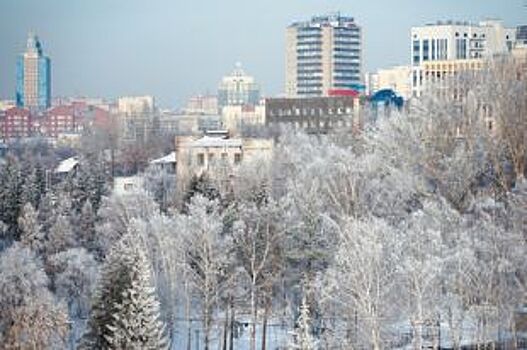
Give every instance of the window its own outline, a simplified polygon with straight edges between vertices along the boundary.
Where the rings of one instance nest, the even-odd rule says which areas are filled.
[[[234,158],[234,162],[235,164],[239,164],[241,162],[242,158],[242,157],[241,153],[235,153]]]
[[[419,65],[420,63],[420,41],[418,40],[414,40],[413,43],[413,64],[415,65]]]
[[[423,40],[423,61],[428,61],[429,59],[429,40]]]
[[[225,161],[228,159],[228,154],[226,153],[222,153],[221,156],[222,160]]]
[[[210,163],[214,161],[214,155],[213,153],[209,153],[208,156],[208,162]]]
[[[198,165],[203,166],[204,164],[204,155],[203,153],[199,153],[197,159],[198,161]]]

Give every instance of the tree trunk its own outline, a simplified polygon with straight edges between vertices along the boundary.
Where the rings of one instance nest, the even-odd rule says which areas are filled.
[[[262,323],[262,343],[261,350],[266,350],[266,344],[267,330],[267,326],[269,310],[269,303],[266,303],[265,309],[264,311],[264,315]]]
[[[251,287],[251,309],[252,323],[251,327],[250,344],[250,350],[256,350],[256,326],[257,318],[256,297],[256,290],[255,292],[256,286],[255,277],[253,277],[253,279]]]
[[[229,306],[227,306],[225,314],[224,326],[223,335],[223,339],[222,350],[227,350],[227,339],[228,335],[229,319]]]
[[[234,336],[235,316],[235,312],[234,303],[231,295],[230,308],[231,306],[231,310],[230,317],[231,315],[230,326],[230,335],[229,346],[229,350],[233,350],[234,348]]]

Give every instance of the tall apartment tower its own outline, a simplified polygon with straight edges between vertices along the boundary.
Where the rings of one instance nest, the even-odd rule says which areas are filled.
[[[230,75],[223,77],[218,89],[218,104],[220,108],[227,106],[245,105],[249,105],[253,106],[258,104],[260,99],[260,88],[253,77],[246,74],[242,68],[241,63],[237,62],[234,70]]]
[[[432,61],[447,61],[452,64],[458,62],[460,66],[467,66],[465,60],[475,60],[488,58],[497,55],[510,52],[516,43],[516,28],[505,28],[500,20],[490,20],[474,24],[464,22],[444,21],[417,27],[412,27],[411,32],[412,91],[414,96],[420,96],[424,78],[422,69],[423,65],[427,65]]]
[[[17,57],[16,70],[16,103],[18,107],[23,107],[31,109],[45,109],[50,107],[51,101],[51,65],[49,57],[44,56],[41,43],[36,35],[29,33],[26,46],[26,52]]]
[[[331,90],[353,89],[362,82],[362,38],[361,29],[352,17],[342,16],[338,13],[324,16],[315,16],[310,21],[292,23],[286,30],[286,65],[285,92],[288,97],[301,97],[328,96]]]

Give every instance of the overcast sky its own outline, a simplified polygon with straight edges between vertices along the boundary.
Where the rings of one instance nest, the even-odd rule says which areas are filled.
[[[53,96],[75,95],[107,97],[141,94],[153,94],[162,106],[169,107],[182,106],[187,97],[197,93],[214,92],[221,77],[233,69],[235,62],[240,61],[247,72],[254,76],[261,85],[266,96],[281,93],[284,79],[284,63],[285,27],[293,21],[306,19],[315,14],[339,11],[343,14],[353,16],[363,29],[365,67],[367,71],[399,64],[409,64],[409,31],[411,26],[448,19],[476,21],[486,18],[501,18],[509,27],[527,22],[526,0],[273,0],[262,1],[244,0],[0,0],[0,98],[13,98],[15,87],[15,62],[17,54],[24,50],[27,33],[31,29],[40,36],[45,51],[52,59]]]

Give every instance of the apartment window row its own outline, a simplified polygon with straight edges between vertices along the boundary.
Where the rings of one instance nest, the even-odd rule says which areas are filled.
[[[318,76],[312,75],[298,75],[297,78],[300,81],[319,81],[323,78],[319,75]]]
[[[270,110],[269,116],[274,117],[300,116],[324,117],[330,115],[349,115],[353,113],[353,108],[349,107],[345,107],[313,108],[301,108],[296,106],[292,106],[291,108],[282,108],[274,110]]]
[[[312,67],[304,68],[300,67],[297,69],[297,73],[298,75],[305,74],[309,74],[322,73],[322,69],[318,66],[317,66],[310,68]]]
[[[338,59],[344,59],[355,60],[359,60],[360,58],[360,56],[358,55],[347,55],[339,54],[335,54],[334,53],[333,58]]]
[[[335,61],[333,65],[335,70],[346,69],[358,69],[360,65],[358,62],[354,62],[344,61],[345,62],[339,61]]]
[[[358,74],[349,74],[347,75],[333,75],[333,80],[346,81],[352,80],[356,80],[359,79],[360,75]]]
[[[299,41],[306,39],[320,39],[322,38],[322,34],[320,33],[314,33],[302,34],[298,33],[296,38],[297,38],[298,42]]]
[[[356,53],[360,53],[360,49],[353,48],[341,47],[335,47],[334,46],[333,51],[338,52],[347,52]]]
[[[356,33],[360,32],[360,28],[358,27],[335,27],[334,30],[337,35],[344,35],[348,33]]]
[[[360,44],[360,42],[359,41],[343,40],[338,40],[338,39],[334,41],[334,45],[341,45],[346,46],[350,45],[359,46]]]
[[[320,27],[308,26],[304,26],[302,27],[297,27],[297,31],[300,32],[320,32],[321,30],[321,28]]]
[[[299,60],[318,60],[322,59],[322,55],[318,54],[314,55],[309,55],[303,54],[305,55],[300,55],[296,58]]]
[[[321,45],[322,43],[322,42],[321,38],[309,38],[309,40],[305,39],[306,40],[301,40],[297,41],[297,46],[310,45],[316,44]]]
[[[297,87],[300,88],[313,88],[322,87],[322,83],[316,83],[304,82],[300,81],[297,83]]]
[[[333,36],[337,39],[360,39],[360,35],[356,34],[349,33],[343,32],[338,32]]]
[[[319,62],[299,62],[297,65],[298,68],[309,67],[319,67],[321,66],[321,62],[317,61]]]

